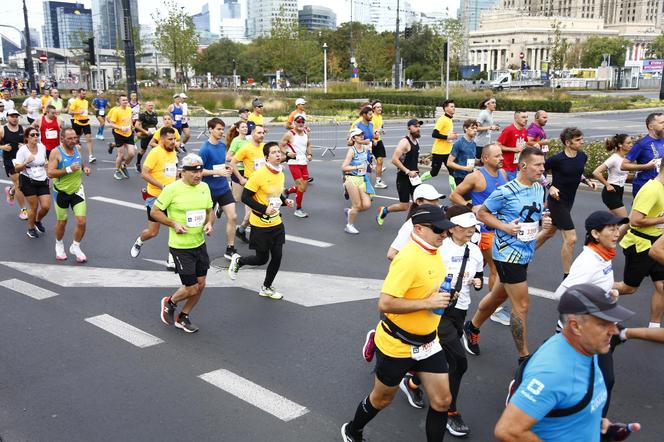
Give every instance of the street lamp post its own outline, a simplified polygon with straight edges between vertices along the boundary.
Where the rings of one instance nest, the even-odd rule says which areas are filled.
[[[399,0],[397,0],[396,13],[396,22],[395,45],[396,49],[395,58],[395,66],[394,85],[395,89],[400,89],[400,81],[401,83],[400,74],[400,45],[399,24],[400,20],[399,13]]]
[[[26,58],[25,67],[28,73],[30,88],[36,88],[34,68],[32,57],[32,50],[31,45],[27,11],[26,2],[27,1],[23,0],[23,9],[25,29],[25,44]]]
[[[327,50],[328,46],[326,42],[323,44],[324,56],[324,93],[327,94]]]

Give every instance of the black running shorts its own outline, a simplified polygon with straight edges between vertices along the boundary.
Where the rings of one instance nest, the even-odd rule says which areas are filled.
[[[498,261],[494,260],[494,261],[500,281],[505,284],[516,284],[524,282],[527,280],[527,272],[528,264],[521,264]]]
[[[116,147],[120,147],[124,145],[134,145],[134,142],[135,143],[133,134],[129,136],[125,136],[117,133],[118,132],[113,131],[114,143],[115,141]]]
[[[624,191],[624,187],[612,185],[615,191],[611,192],[607,191],[606,188],[603,189],[601,194],[602,200],[609,210],[612,210],[624,207],[623,198]]]
[[[636,247],[633,245],[623,250],[625,258],[625,264],[623,278],[623,282],[629,286],[634,287],[639,287],[644,278],[649,276],[653,282],[664,280],[664,266],[649,256],[649,249],[639,252],[636,251]]]
[[[435,354],[425,359],[419,361],[409,358],[393,358],[382,353],[380,349],[376,348],[376,366],[375,373],[379,381],[390,387],[397,387],[406,373],[410,371],[416,372],[437,373],[448,373],[449,370],[445,354],[442,350]]]
[[[253,250],[262,251],[268,251],[277,245],[283,245],[285,242],[285,229],[283,223],[272,227],[258,227],[251,224],[251,228],[249,242],[249,248]]]
[[[72,127],[79,138],[82,134],[87,134],[85,135],[91,134],[91,128],[90,124],[83,125],[79,124],[74,120],[72,120]]]
[[[384,144],[382,140],[379,140],[372,148],[372,152],[375,157],[378,158],[385,158],[386,156],[386,150]]]
[[[547,200],[547,208],[549,209],[552,222],[554,226],[561,230],[574,230],[574,223],[571,216],[572,205],[567,202],[556,200],[550,197]]]
[[[26,197],[48,195],[50,194],[49,183],[48,179],[41,181],[34,180],[23,174],[19,174],[19,186],[21,191]]]
[[[213,195],[212,198],[213,207],[215,203],[219,205],[219,207],[223,207],[229,204],[234,204],[235,200],[233,196],[232,191],[228,190],[228,191],[222,194],[218,195]]]
[[[402,203],[406,203],[410,202],[413,193],[416,186],[412,186],[409,178],[406,174],[399,172],[396,178],[396,186],[398,194],[399,200]]]
[[[210,266],[210,262],[205,243],[200,246],[192,249],[178,249],[169,247],[170,252],[173,257],[176,267],[176,273],[179,274],[182,284],[188,287],[196,284],[198,277],[206,276]]]

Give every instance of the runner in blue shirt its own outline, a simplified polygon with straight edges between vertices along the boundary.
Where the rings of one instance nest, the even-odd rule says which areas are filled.
[[[97,118],[100,125],[95,138],[102,140],[104,139],[105,120],[106,116],[107,108],[109,104],[109,100],[103,97],[103,93],[102,89],[97,91],[97,96],[93,99],[92,104],[95,110],[95,114]]]
[[[516,178],[495,190],[484,202],[478,211],[478,218],[489,228],[495,229],[492,253],[499,279],[480,303],[472,320],[465,323],[463,341],[465,348],[470,354],[479,355],[480,327],[501,304],[509,297],[512,302],[510,329],[521,360],[529,355],[526,326],[529,303],[527,276],[527,269],[534,256],[537,235],[542,220],[542,227],[546,228],[551,225],[551,217],[543,214],[544,202],[544,191],[539,181],[544,171],[544,155],[539,148],[525,147],[519,158],[519,170]]]
[[[227,179],[231,174],[231,169],[226,164],[226,146],[223,141],[225,123],[220,119],[215,117],[206,122],[210,137],[202,144],[199,154],[203,161],[203,181],[208,184],[215,209],[217,218],[221,217],[222,212],[226,215],[227,221],[226,227],[227,245],[224,256],[228,261],[237,252],[234,246],[236,224],[237,218],[234,198]]]
[[[646,127],[648,131],[648,135],[636,142],[630,151],[626,154],[621,167],[622,170],[631,171],[637,171],[632,183],[632,190],[634,198],[642,186],[648,181],[656,177],[658,173],[662,158],[664,157],[664,114],[658,112],[649,114],[646,119]]]
[[[597,361],[597,355],[609,352],[611,336],[619,333],[616,323],[630,318],[634,313],[616,304],[605,290],[593,284],[580,284],[569,287],[560,298],[558,309],[564,324],[562,333],[552,337],[539,348],[520,370],[521,379],[506,408],[496,425],[495,434],[499,441],[526,440],[544,440],[548,442],[600,442],[603,428],[618,427],[602,417],[602,410],[607,398],[607,393],[602,374]],[[641,428],[639,424],[630,424],[630,430],[637,431]],[[514,379],[519,382],[519,373]]]
[[[477,120],[471,119],[464,121],[463,127],[464,135],[454,142],[452,149],[446,163],[446,167],[450,170],[453,178],[449,183],[452,191],[461,183],[468,174],[474,171],[475,164],[476,146],[475,138],[479,124]]]

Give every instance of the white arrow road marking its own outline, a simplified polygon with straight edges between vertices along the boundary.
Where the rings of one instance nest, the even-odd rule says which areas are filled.
[[[140,348],[144,348],[165,342],[163,340],[139,329],[114,317],[107,314],[103,314],[94,317],[86,318],[85,321],[94,325]]]
[[[25,295],[37,300],[41,300],[56,296],[59,294],[35,285],[28,283],[19,279],[11,279],[0,282],[0,285],[9,289]]]
[[[145,205],[142,205],[134,203],[116,199],[99,196],[93,196],[88,199],[107,203],[135,209],[145,212]],[[292,235],[286,234],[286,240],[303,244],[322,248],[326,248],[334,246],[334,244],[322,241],[310,239]]]
[[[295,419],[309,412],[307,408],[296,403],[267,389],[225,369],[221,369],[197,376],[203,380],[272,415],[285,422]]]

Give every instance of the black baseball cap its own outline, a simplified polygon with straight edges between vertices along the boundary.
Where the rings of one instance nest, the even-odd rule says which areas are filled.
[[[412,125],[422,125],[424,124],[422,120],[412,119],[410,119],[407,123],[407,127],[409,127]]]
[[[241,107],[238,111],[239,114],[249,112],[249,109],[245,107]]]
[[[629,222],[629,218],[615,215],[607,211],[600,210],[592,213],[586,218],[585,223],[585,227],[588,232],[594,229],[600,229],[608,225],[616,225],[625,224]]]
[[[441,230],[448,230],[456,226],[456,225],[447,218],[442,208],[436,205],[425,204],[417,207],[411,218],[413,225],[420,224],[429,224]]]
[[[559,313],[564,314],[570,314],[591,315],[612,322],[622,322],[632,317],[635,313],[619,305],[613,301],[611,297],[604,289],[592,284],[579,284],[570,287],[563,293],[559,301],[558,308]]]

